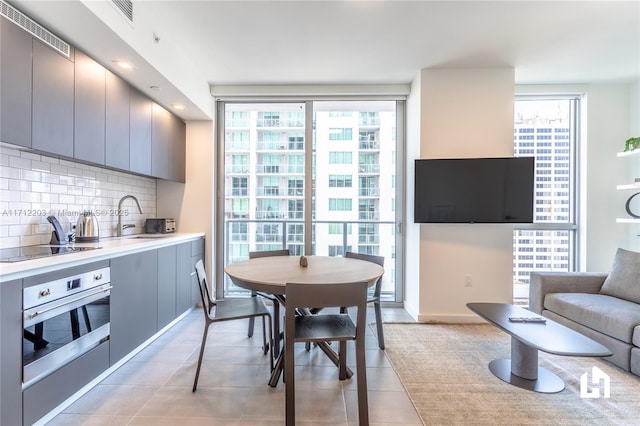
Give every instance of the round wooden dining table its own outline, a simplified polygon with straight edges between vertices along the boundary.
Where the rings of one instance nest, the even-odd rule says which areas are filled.
[[[374,263],[353,258],[320,256],[307,256],[307,267],[300,266],[300,256],[275,256],[250,259],[230,264],[225,267],[225,272],[237,286],[247,289],[278,295],[284,295],[286,283],[290,282],[314,285],[330,283],[361,282],[366,281],[372,286],[384,272],[382,267]]]
[[[255,258],[227,265],[225,271],[235,285],[249,290],[271,294],[277,299],[279,303],[286,307],[285,285],[290,282],[312,285],[321,285],[331,283],[368,282],[370,287],[384,274],[384,269],[375,263],[353,258],[321,256],[306,256],[307,266],[301,266],[300,256],[273,256]],[[276,387],[282,368],[282,354],[278,347],[275,353],[279,353],[275,368],[269,381],[270,386]],[[338,355],[326,344],[318,343],[318,347],[338,366]],[[274,318],[274,336],[278,346],[280,341],[279,318]],[[352,373],[348,368],[346,377],[351,377]]]

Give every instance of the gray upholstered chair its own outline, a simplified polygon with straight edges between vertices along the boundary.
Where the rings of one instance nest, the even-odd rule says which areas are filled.
[[[339,377],[346,377],[347,361],[347,341],[354,340],[356,349],[356,365],[359,425],[368,425],[368,408],[365,351],[366,302],[368,284],[364,282],[314,285],[287,283],[285,291],[287,308],[285,315],[285,336],[284,369],[286,409],[286,425],[291,426],[295,425],[295,365],[294,346],[295,342],[318,342],[339,341]],[[334,314],[300,315],[300,312],[307,312],[310,307],[318,308],[337,307],[344,308],[357,307],[357,315],[355,324],[347,312]]]
[[[272,335],[272,323],[270,313],[262,299],[254,298],[229,298],[222,300],[213,300],[210,295],[204,267],[202,260],[199,260],[195,266],[201,297],[205,319],[205,324],[198,362],[192,392],[196,391],[199,376],[207,338],[208,332],[210,325],[216,322],[234,320],[248,318],[262,317],[263,321],[263,350],[265,354],[269,352],[269,348],[273,348]],[[270,353],[270,362],[271,370],[273,370],[273,357]],[[269,333],[267,334],[264,323],[268,321]]]
[[[264,298],[268,299],[272,301],[273,311],[274,330],[280,330],[279,324],[280,322],[280,304],[276,298],[271,295],[253,291],[250,297],[255,297],[259,295]],[[249,252],[249,257],[250,259],[275,256],[290,256],[290,249],[282,249],[280,250],[258,251],[253,251]],[[255,318],[249,318],[248,335],[250,337],[254,334]],[[279,336],[274,336],[276,342],[276,346],[273,350],[273,356],[276,357],[279,355]]]
[[[374,307],[376,319],[377,335],[379,348],[384,350],[385,348],[383,330],[383,325],[380,300],[381,287],[382,283],[382,275],[376,282],[374,288],[373,293],[369,295],[367,302],[374,304]],[[384,257],[380,256],[359,253],[351,252],[346,252],[344,257],[358,259],[371,262],[384,267]]]

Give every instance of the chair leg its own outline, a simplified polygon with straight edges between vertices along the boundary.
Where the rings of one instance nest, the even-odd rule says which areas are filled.
[[[368,404],[368,397],[366,373],[365,346],[363,339],[357,337],[356,342],[356,355],[357,381],[358,407],[359,425],[369,425]]]
[[[201,365],[206,344],[206,341],[209,327],[210,323],[206,323],[205,326],[201,345],[199,357],[197,365],[196,373],[192,390],[192,393],[196,391],[198,381]]]
[[[285,367],[284,371],[285,389],[285,420],[286,426],[295,426],[295,380],[294,376],[295,364],[294,351],[293,332],[289,332],[285,331],[285,346],[284,361]]]
[[[339,343],[339,351],[338,355],[339,359],[338,365],[339,369],[339,379],[344,381],[347,377],[347,346],[346,341],[342,340]]]
[[[272,321],[270,316],[266,316],[266,321],[268,322],[269,328],[268,326],[269,335],[268,348],[269,346],[268,354],[270,361],[270,372],[273,372],[274,366],[273,347],[274,349],[273,332]],[[264,326],[265,317],[263,317],[263,324]],[[266,343],[266,336],[264,336],[265,341]],[[264,333],[264,328],[263,331]]]
[[[379,348],[383,350],[385,349],[384,337],[383,330],[383,323],[382,319],[381,306],[379,302],[374,302],[374,307],[376,319],[377,335]]]
[[[250,317],[252,318],[249,318],[249,322],[247,335],[248,337],[252,337],[254,333],[255,322],[255,318],[254,317]],[[257,293],[254,291],[252,291],[251,296],[252,297],[257,297]]]
[[[273,341],[272,348],[273,358],[278,358],[280,351],[280,304],[276,299],[273,302]]]
[[[266,333],[266,320],[265,316],[262,316],[262,328],[263,342],[263,346],[262,348],[265,355],[269,352],[270,348],[269,343],[267,340]]]

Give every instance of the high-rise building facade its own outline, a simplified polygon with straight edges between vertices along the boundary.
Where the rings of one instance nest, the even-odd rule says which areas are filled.
[[[342,256],[347,251],[380,255],[386,258],[383,292],[393,294],[395,284],[395,224],[396,128],[395,107],[393,102],[354,105],[347,108],[321,102],[314,105],[312,141],[305,140],[305,103],[262,104],[227,104],[225,115],[225,219],[224,223],[226,264],[248,258],[248,252],[288,248],[293,255],[305,254],[305,196],[311,194],[310,210],[312,255]],[[225,287],[227,293],[241,291],[228,282]],[[307,181],[311,182],[310,190],[304,187]],[[306,158],[311,158],[311,165],[307,164]],[[309,147],[312,155],[307,157]]]
[[[568,271],[572,269],[572,253],[575,231],[574,197],[575,137],[574,124],[575,100],[560,99],[562,100],[545,100],[517,101],[515,108],[516,113],[514,125],[514,156],[535,156],[534,226],[530,229],[522,229],[514,231],[514,268],[515,298],[528,297],[528,294],[518,294],[518,283],[528,283],[530,271]],[[561,229],[555,229],[546,225],[553,225]]]

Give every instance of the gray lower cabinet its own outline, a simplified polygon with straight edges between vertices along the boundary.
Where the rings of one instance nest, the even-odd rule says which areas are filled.
[[[195,273],[195,265],[198,260],[204,260],[204,239],[199,240],[193,241],[191,243],[191,268],[192,272],[191,277],[191,307],[201,302],[201,298],[199,286],[197,276]]]
[[[178,316],[193,306],[191,295],[192,277],[195,273],[191,261],[191,242],[188,242],[177,245],[177,274],[176,297],[176,309]]]
[[[22,424],[31,425],[54,409],[68,398],[109,368],[109,342],[100,345],[58,370],[41,381],[23,391],[23,408],[24,416]],[[8,425],[21,423],[5,423]]]
[[[75,74],[74,85],[75,89],[74,108],[74,159],[105,165],[105,69],[99,64],[78,50],[75,55]]]
[[[158,253],[156,249],[111,259],[111,279],[112,285],[110,310],[111,314],[110,361],[112,365],[136,348],[157,332],[158,304]]]
[[[15,280],[0,284],[0,410],[0,425],[22,425],[22,419],[22,373],[22,280]]]
[[[32,52],[32,40],[30,35],[16,25],[0,16],[0,141],[31,148],[31,142]]]
[[[71,158],[73,154],[74,112],[74,65],[72,61],[36,40],[33,39],[32,126],[32,148],[46,152]]]
[[[158,330],[163,328],[176,318],[177,272],[177,246],[176,245],[158,249],[158,297],[157,310],[158,322],[157,326]]]

